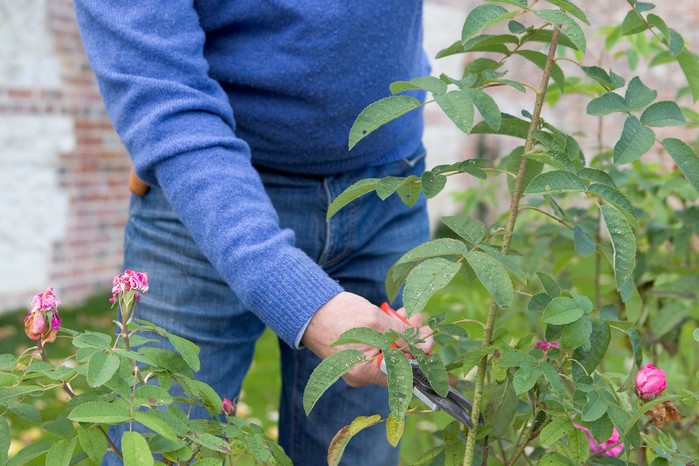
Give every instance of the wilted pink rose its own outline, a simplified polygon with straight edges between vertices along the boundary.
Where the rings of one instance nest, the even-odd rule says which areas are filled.
[[[609,456],[618,457],[624,449],[624,443],[619,441],[620,439],[620,435],[616,428],[614,428],[611,437],[606,442],[599,444],[593,437],[588,429],[578,424],[574,424],[575,427],[583,431],[586,435],[588,439],[590,450],[594,453],[601,454],[605,456]]]
[[[226,398],[224,398],[222,404],[222,409],[225,414],[229,416],[233,416],[235,414],[236,408],[234,402]]]
[[[46,292],[38,294],[33,298],[31,303],[32,305],[31,311],[42,310],[47,310],[56,309],[61,303],[61,301],[57,299],[53,292],[53,288],[49,287]]]
[[[553,348],[560,348],[560,347],[559,343],[554,341],[550,342],[549,342],[545,340],[540,340],[535,344],[535,348],[541,349],[542,351],[546,352]]]
[[[25,332],[30,339],[45,342],[53,342],[62,322],[57,307],[62,303],[54,296],[52,288],[48,288],[46,292],[36,295],[32,300],[32,306],[24,320],[25,328]]]
[[[127,268],[123,274],[117,274],[114,278],[112,292],[113,296],[111,300],[113,302],[116,300],[118,295],[128,291],[132,291],[135,292],[135,299],[139,300],[141,296],[137,293],[142,293],[148,291],[148,276],[146,272],[135,272]]]
[[[636,392],[642,399],[652,399],[656,397],[666,389],[666,373],[663,369],[656,368],[653,364],[649,364],[637,372],[636,379]]]

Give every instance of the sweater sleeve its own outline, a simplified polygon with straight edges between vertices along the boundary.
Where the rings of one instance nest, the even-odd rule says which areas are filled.
[[[118,0],[75,0],[76,10],[85,49],[94,71],[110,117],[132,158],[138,176],[150,185],[159,186],[202,251],[247,307],[292,347],[298,347],[302,335],[313,313],[343,289],[304,253],[294,246],[293,231],[280,229],[277,215],[251,162],[248,144],[236,137],[233,110],[223,90],[208,74],[208,64],[203,54],[205,36],[190,0],[148,0],[140,3]]]

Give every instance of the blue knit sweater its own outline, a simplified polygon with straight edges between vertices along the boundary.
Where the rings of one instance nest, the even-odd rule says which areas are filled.
[[[138,176],[152,186],[159,186],[204,253],[242,301],[287,343],[297,347],[305,327],[316,310],[341,291],[341,287],[295,245],[293,233],[279,228],[278,219],[252,164],[298,173],[323,175],[395,161],[412,153],[421,141],[422,121],[419,111],[388,124],[348,152],[348,132],[355,118],[366,105],[388,95],[389,83],[427,74],[428,64],[422,49],[421,0],[148,0],[136,2],[125,0],[75,0],[83,43],[96,75],[109,114],[134,163]]]

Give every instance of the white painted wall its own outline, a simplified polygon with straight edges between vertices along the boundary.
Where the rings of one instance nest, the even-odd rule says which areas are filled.
[[[60,85],[59,65],[54,49],[52,39],[46,27],[46,4],[48,0],[0,0],[0,86],[13,86],[25,88],[56,88]]]

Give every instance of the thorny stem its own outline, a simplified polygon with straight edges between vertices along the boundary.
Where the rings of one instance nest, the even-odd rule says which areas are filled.
[[[97,429],[102,433],[109,445],[113,452],[117,455],[119,459],[123,461],[123,456],[119,449],[112,440],[102,426],[96,425]],[[37,348],[40,355],[43,361],[48,363],[50,362],[46,353],[45,349],[41,340],[37,340]],[[70,397],[70,398],[74,398],[76,395],[68,382],[63,382],[62,386],[64,390]]]
[[[554,60],[560,32],[558,25],[553,31],[539,90],[537,91],[534,109],[523,153],[529,153],[534,145],[533,132],[538,129],[541,121],[541,113]],[[502,254],[507,255],[510,249],[514,229],[519,209],[519,204],[523,189],[523,184],[528,160],[526,157],[522,157],[514,184],[505,232],[503,237]],[[479,419],[481,412],[481,405],[483,397],[484,384],[487,367],[487,358],[482,358],[479,364],[476,376],[471,419]],[[491,297],[482,342],[483,347],[490,346],[493,332],[497,307],[495,302]],[[474,427],[468,431],[464,460],[464,464],[469,466],[473,464],[478,425],[474,422]]]

